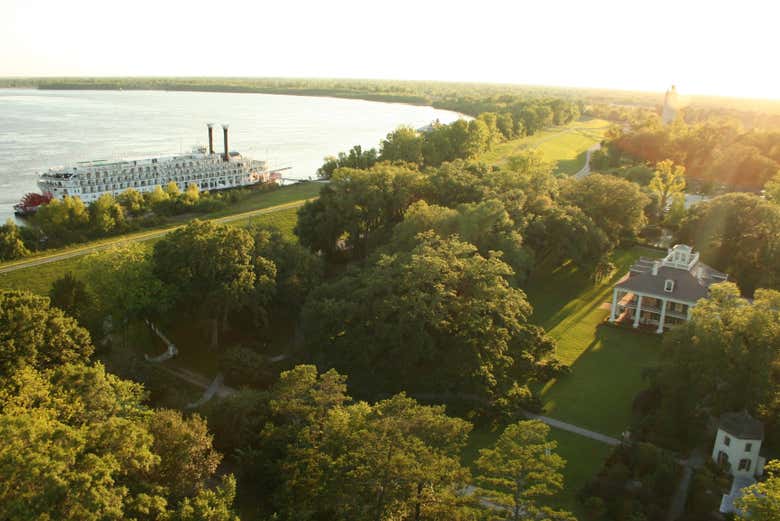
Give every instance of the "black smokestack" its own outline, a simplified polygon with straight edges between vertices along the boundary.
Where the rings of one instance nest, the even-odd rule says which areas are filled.
[[[222,125],[223,130],[224,144],[224,159],[225,161],[229,161],[229,156],[228,133],[228,127],[227,123]]]
[[[209,152],[210,156],[214,154],[213,143],[213,125],[214,124],[211,123],[207,124],[208,130]]]

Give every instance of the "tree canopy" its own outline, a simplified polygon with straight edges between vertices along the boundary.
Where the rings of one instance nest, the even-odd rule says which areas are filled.
[[[778,428],[778,403],[776,397],[780,391],[780,380],[776,369],[780,363],[780,291],[757,289],[753,302],[741,298],[738,288],[732,283],[722,283],[711,286],[711,296],[698,301],[692,312],[691,320],[667,332],[664,337],[664,362],[655,380],[657,389],[661,393],[660,407],[651,417],[652,432],[667,446],[694,442],[710,417],[731,411],[747,410],[766,423],[768,432]]]
[[[217,460],[211,447],[211,437],[205,434],[205,424],[198,417],[182,422],[179,413],[152,411],[142,404],[146,394],[140,385],[111,375],[100,365],[93,366],[66,364],[39,372],[29,367],[18,371],[12,378],[14,390],[0,396],[0,488],[0,518],[21,520],[40,519],[87,520],[123,519],[156,520],[167,519],[170,511],[176,511],[176,500],[181,492],[204,488],[214,472]],[[230,508],[230,503],[223,501],[224,508]]]
[[[729,193],[698,204],[691,208],[682,222],[677,237],[678,241],[694,246],[701,252],[702,259],[716,268],[729,274],[730,278],[738,282],[742,291],[749,296],[758,287],[780,289],[780,265],[777,261],[780,255],[780,206],[767,201],[755,195],[742,193]]]
[[[88,332],[77,324],[76,319],[66,316],[62,310],[51,306],[48,298],[35,295],[27,291],[0,290],[0,385],[16,371],[26,367],[45,369],[56,367],[63,364],[86,362],[92,354],[94,349]]]
[[[565,512],[555,512],[538,504],[538,498],[555,494],[563,489],[563,476],[561,472],[567,462],[553,451],[557,446],[557,442],[548,440],[550,427],[538,420],[516,422],[506,427],[492,448],[481,449],[475,464],[479,472],[477,481],[481,486],[478,494],[508,509],[508,519],[517,521],[533,518],[558,519],[574,519],[571,515]]]
[[[447,393],[477,395],[481,400],[490,401],[502,396],[515,385],[523,385],[538,374],[553,349],[553,343],[540,328],[529,323],[531,308],[521,290],[510,287],[507,279],[513,275],[512,269],[495,254],[482,257],[475,247],[456,238],[442,239],[431,231],[418,236],[419,244],[409,251],[380,256],[363,270],[352,270],[343,277],[321,286],[313,292],[303,311],[306,343],[320,359],[351,375],[360,391]]]

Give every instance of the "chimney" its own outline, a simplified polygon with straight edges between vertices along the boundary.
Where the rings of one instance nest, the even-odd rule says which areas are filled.
[[[213,123],[209,123],[207,124],[208,130],[209,154],[212,155],[214,154],[213,141],[213,128],[214,124]]]
[[[660,263],[658,261],[654,261],[652,267],[652,274],[653,276],[657,276],[658,274],[659,265]]]
[[[223,130],[224,144],[224,161],[228,161],[230,160],[229,156],[228,133],[228,127],[227,123],[222,125]]]

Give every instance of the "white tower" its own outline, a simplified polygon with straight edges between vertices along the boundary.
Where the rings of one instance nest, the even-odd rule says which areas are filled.
[[[676,120],[679,107],[679,100],[675,85],[672,85],[670,89],[666,91],[662,113],[662,122],[666,125],[671,123]]]

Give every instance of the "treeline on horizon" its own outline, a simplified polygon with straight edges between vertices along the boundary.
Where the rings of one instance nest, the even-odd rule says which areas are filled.
[[[154,90],[258,93],[333,97],[424,105],[461,112],[474,116],[487,111],[495,111],[508,97],[516,99],[552,98],[576,99],[595,105],[601,104],[634,107],[660,107],[663,101],[663,93],[587,88],[459,82],[363,79],[275,78],[139,77],[110,77],[100,78],[54,77],[48,78],[0,78],[0,88],[30,88],[68,90],[88,89],[93,90]],[[739,119],[749,128],[758,127],[780,126],[780,101],[706,96],[687,96],[690,100],[689,111],[694,110],[710,113],[724,111]]]

